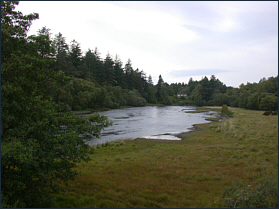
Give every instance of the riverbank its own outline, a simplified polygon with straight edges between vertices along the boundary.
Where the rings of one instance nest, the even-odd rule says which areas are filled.
[[[104,108],[93,109],[89,108],[82,110],[70,111],[77,115],[86,114],[90,114],[96,112],[111,110],[111,108],[107,108],[103,107]],[[150,103],[146,103],[145,107],[146,106],[170,106],[168,105],[158,104]],[[121,106],[118,108],[115,109],[119,109],[128,108],[134,107],[136,106],[131,106],[125,105],[127,106]],[[178,106],[176,105],[171,105],[174,106]],[[200,108],[202,107],[197,107]]]
[[[214,122],[206,124],[194,125],[199,130],[180,134],[182,140],[178,141],[140,139],[111,142],[92,148],[93,152],[90,162],[78,164],[77,171],[82,172],[74,181],[70,181],[67,187],[62,187],[68,192],[55,195],[57,201],[54,207],[65,207],[116,208],[173,207],[192,208],[196,207],[201,208],[224,207],[222,197],[225,187],[232,185],[232,180],[242,180],[252,185],[254,181],[262,177],[278,173],[278,116],[264,116],[262,111],[254,111],[235,108],[230,108],[234,113],[234,117],[221,122]]]
[[[83,110],[71,111],[72,112],[77,115],[86,114],[90,114],[95,112],[106,111],[111,110],[111,108],[107,108],[103,107],[105,108],[92,109],[88,108]],[[163,106],[165,105],[158,104],[154,104],[148,103],[144,106]],[[120,106],[119,108],[115,108],[117,109],[130,108],[135,106],[129,106],[125,105],[127,106]]]

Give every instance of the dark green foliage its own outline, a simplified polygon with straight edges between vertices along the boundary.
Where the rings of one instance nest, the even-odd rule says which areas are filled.
[[[221,111],[221,115],[231,117],[233,116],[233,112],[229,110],[227,105],[223,105]]]
[[[127,105],[134,106],[145,106],[146,102],[147,101],[143,98],[141,96],[137,90],[132,90],[134,91],[130,90],[130,91],[125,90],[123,95]]]
[[[203,103],[202,91],[203,87],[202,84],[198,84],[195,88],[191,94],[191,98],[195,103],[198,106],[202,106],[204,102]]]
[[[228,109],[227,105],[223,105],[221,111],[222,116],[223,114],[227,114],[229,110]]]
[[[107,55],[104,62],[104,65],[105,77],[106,75],[105,79],[105,83],[108,85],[114,85],[116,84],[114,68],[114,63],[110,54],[107,54]]]
[[[240,107],[255,110],[261,110],[268,111],[266,110],[274,111],[278,110],[278,76],[274,77],[271,77],[266,80],[267,79],[261,79],[259,83],[247,83],[246,85],[242,84],[241,84],[239,88],[228,89],[228,90],[224,95],[228,97],[228,99],[229,99],[227,104],[230,106],[236,107]]]
[[[171,88],[173,88],[166,83],[165,83],[161,75],[159,75],[159,77],[158,82],[156,86],[157,90],[156,94],[156,98],[158,102],[159,103],[167,105],[172,105],[172,100],[170,96],[174,95]]]
[[[54,62],[51,63],[51,68],[54,70],[58,72],[63,72],[67,75],[71,74],[71,69],[73,67],[72,65],[69,61],[69,56],[68,58],[69,52],[69,47],[66,42],[66,38],[61,35],[63,34],[60,33],[58,34],[57,34],[51,44],[51,45],[55,51],[55,55]]]
[[[155,103],[153,104],[157,103],[156,92],[156,87],[154,86],[150,83],[148,83],[146,87],[147,96],[143,97],[148,101],[146,102],[153,103]]]
[[[278,110],[274,111],[272,111],[272,115],[278,115]]]
[[[12,201],[9,201],[9,200],[5,195],[1,194],[1,208],[17,208],[18,204],[19,204],[19,200],[15,201],[12,202],[14,202],[13,205],[11,205],[8,203]]]
[[[253,185],[249,185],[241,181],[233,181],[232,186],[226,188],[223,194],[224,202],[224,206],[232,208],[278,208],[278,175],[273,176],[268,176],[259,179],[254,182]]]
[[[259,110],[260,94],[259,92],[256,92],[254,93],[248,97],[247,104],[247,108],[253,110]]]
[[[194,81],[191,77],[187,85],[177,84],[171,84],[172,88],[175,93],[182,92],[186,92],[188,96],[194,103],[194,105],[200,106],[205,105],[215,105],[220,106],[226,104],[229,106],[245,108],[255,110],[269,110],[276,111],[278,108],[278,76],[266,79],[262,79],[259,83],[254,83],[241,84],[239,88],[227,87],[221,82],[212,75],[210,81],[206,76],[200,81]],[[181,97],[178,103],[181,104]]]
[[[133,106],[137,104],[141,106],[145,103],[144,99],[146,100],[153,101],[154,95],[152,89],[148,83],[144,72],[138,69],[134,70],[130,58],[123,69],[122,62],[117,55],[114,61],[109,53],[107,55],[104,61],[100,58],[100,53],[96,47],[94,53],[89,49],[83,57],[82,57],[79,45],[76,41],[72,41],[71,50],[70,50],[60,32],[54,40],[53,45],[57,52],[55,60],[51,67],[57,71],[62,71],[73,80],[68,87],[63,88],[58,84],[52,84],[52,90],[47,91],[56,99],[54,100],[62,105],[64,110],[70,109],[75,110],[79,110],[87,108],[103,108],[101,107],[116,108],[128,104],[125,98],[125,93],[124,89],[135,90],[140,93],[139,98],[145,98],[139,102],[130,102]],[[58,91],[54,91],[55,86],[57,86]],[[85,88],[80,86],[88,86]],[[117,92],[117,96],[113,95]],[[83,78],[78,80],[77,78]]]
[[[2,202],[7,206],[26,207],[50,207],[53,200],[51,193],[58,191],[57,182],[72,179],[78,174],[73,169],[76,163],[87,159],[89,147],[85,142],[87,135],[98,136],[100,130],[110,124],[104,116],[94,115],[88,118],[83,118],[76,116],[72,113],[61,114],[59,105],[48,93],[46,87],[50,84],[62,85],[69,82],[62,72],[57,73],[49,67],[53,59],[54,52],[49,35],[49,30],[45,28],[39,31],[38,35],[27,37],[26,34],[32,20],[37,19],[37,14],[24,16],[19,12],[13,11],[18,2],[1,2],[1,34],[5,38],[1,38],[1,49],[3,53],[1,61],[1,163],[1,193],[5,197]],[[62,100],[66,103],[73,102],[65,99],[64,86],[56,96],[57,101]],[[79,137],[83,133],[83,138]]]
[[[259,109],[262,110],[271,110],[273,111],[278,109],[278,97],[273,94],[269,93],[264,93],[266,94],[263,94],[261,99],[259,103]]]
[[[272,114],[272,111],[266,111],[262,114],[265,115],[267,116]]]
[[[278,111],[273,111],[267,110],[269,111],[266,111],[262,114],[267,116],[270,115],[278,115]]]

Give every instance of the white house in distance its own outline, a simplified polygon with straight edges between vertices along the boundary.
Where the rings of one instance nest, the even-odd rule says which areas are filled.
[[[181,96],[186,97],[189,95],[186,93],[177,93],[178,98],[179,97],[183,97]]]

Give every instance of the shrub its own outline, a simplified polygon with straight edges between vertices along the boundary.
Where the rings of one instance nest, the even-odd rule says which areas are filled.
[[[133,90],[132,92],[132,90],[128,92],[127,104],[131,106],[144,106],[146,104],[146,100],[143,98],[141,96],[137,90]]]
[[[278,111],[274,111],[270,114],[274,115],[278,115]]]
[[[266,111],[262,114],[267,116],[273,113],[272,112],[272,111]]]
[[[259,105],[259,109],[261,110],[268,111],[266,110],[275,111],[278,109],[278,97],[272,94],[269,94],[265,93],[264,95],[263,93],[263,98],[261,100]]]
[[[222,107],[221,111],[221,115],[228,116],[228,117],[232,117],[233,116],[233,112],[229,110],[227,105],[225,103]]]
[[[8,201],[9,202],[10,202],[6,196],[2,194],[1,195],[1,208],[16,208],[19,204],[19,199],[16,201],[12,201],[15,203],[13,205],[9,205]]]
[[[70,105],[66,104],[64,105],[63,106],[63,112],[69,112],[73,109],[72,108]]]
[[[257,180],[253,186],[245,183],[241,181],[233,181],[232,186],[226,188],[223,194],[224,201],[224,205],[227,207],[234,208],[238,207],[245,208],[263,208],[278,207],[278,175],[271,176],[273,177],[267,176]]]
[[[266,111],[262,114],[267,116],[270,115],[278,115],[278,111],[273,111],[267,110],[269,111]]]

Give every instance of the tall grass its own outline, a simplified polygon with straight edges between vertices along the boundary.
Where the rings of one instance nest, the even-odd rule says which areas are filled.
[[[107,208],[111,207],[118,208],[133,208],[158,207],[162,208],[173,207],[191,208],[196,207],[202,208],[207,207],[224,207],[223,193],[227,187],[232,185],[233,181],[241,180],[251,184],[258,179],[270,175],[276,175],[278,171],[278,116],[264,116],[262,111],[253,111],[235,108],[230,108],[234,113],[233,117],[221,122],[215,122],[208,124],[198,125],[199,131],[182,134],[183,140],[179,141],[154,140],[142,139],[112,142],[102,146],[94,147],[94,153],[88,163],[79,163],[77,170],[82,172],[75,181],[69,182],[68,186],[62,185],[65,192],[55,195],[57,201],[54,207],[74,207]]]

